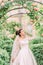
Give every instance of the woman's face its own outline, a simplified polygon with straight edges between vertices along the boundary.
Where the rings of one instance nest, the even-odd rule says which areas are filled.
[[[20,35],[23,36],[25,36],[25,34],[23,30],[22,29]]]

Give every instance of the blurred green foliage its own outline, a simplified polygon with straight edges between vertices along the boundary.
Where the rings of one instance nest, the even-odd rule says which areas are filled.
[[[38,65],[43,65],[43,37],[36,37],[36,38],[30,41],[29,43],[31,50],[32,50],[35,57]]]

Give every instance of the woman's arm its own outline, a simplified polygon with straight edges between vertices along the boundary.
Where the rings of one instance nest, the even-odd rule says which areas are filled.
[[[32,29],[32,36],[29,36],[29,40],[35,39],[36,38],[36,34],[35,27],[33,24]]]

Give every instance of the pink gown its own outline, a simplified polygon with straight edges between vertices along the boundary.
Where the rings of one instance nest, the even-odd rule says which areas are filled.
[[[29,39],[25,38],[22,40],[18,40],[16,39],[14,43],[11,56],[16,59],[14,60],[13,64],[11,61],[10,65],[37,65],[37,63],[33,54],[29,47],[28,40]]]

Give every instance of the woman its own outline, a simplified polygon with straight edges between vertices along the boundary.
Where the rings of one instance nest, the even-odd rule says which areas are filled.
[[[22,29],[21,29],[17,31],[16,30],[16,34],[17,36],[14,42],[12,51],[11,58],[11,63],[9,64],[14,65],[37,65],[36,61],[33,54],[32,53],[32,52],[28,46],[28,41],[29,41],[27,37]]]

